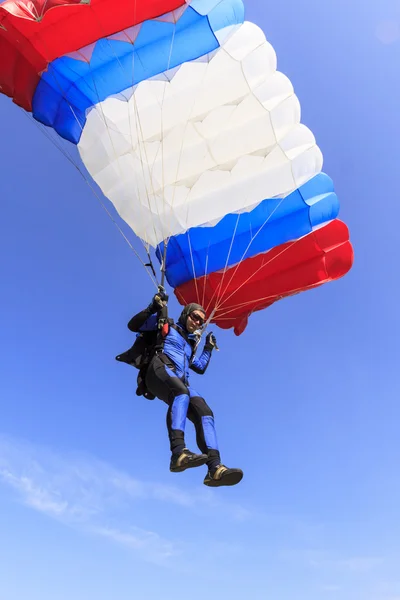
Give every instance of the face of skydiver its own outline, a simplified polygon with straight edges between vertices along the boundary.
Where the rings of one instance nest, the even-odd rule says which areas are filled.
[[[200,305],[196,303],[190,303],[185,306],[178,320],[178,324],[183,328],[190,334],[194,333],[196,330],[201,328],[205,320],[206,312],[204,308]]]
[[[198,329],[199,329],[204,325],[206,316],[204,312],[199,310],[195,310],[189,314],[186,321],[186,330],[190,333],[194,333]]]

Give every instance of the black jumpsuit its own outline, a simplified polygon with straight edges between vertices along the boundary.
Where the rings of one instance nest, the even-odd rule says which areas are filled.
[[[196,336],[189,334],[181,324],[176,325],[170,320],[169,330],[165,338],[162,352],[156,354],[149,365],[146,377],[146,386],[150,392],[169,405],[167,416],[167,423],[171,452],[180,452],[185,446],[184,437],[186,417],[195,425],[197,444],[201,452],[209,455],[209,463],[218,463],[220,459],[214,421],[214,416],[212,411],[205,401],[189,384],[189,369],[201,374],[205,372],[210,361],[212,349],[206,345],[200,357],[192,357]],[[148,308],[132,318],[128,325],[129,329],[135,332],[152,331],[157,328],[157,316]]]

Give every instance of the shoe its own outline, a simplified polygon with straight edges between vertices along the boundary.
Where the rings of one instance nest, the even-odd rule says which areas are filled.
[[[179,454],[173,454],[171,458],[170,467],[170,472],[182,472],[190,468],[198,467],[204,465],[207,461],[209,457],[205,454],[195,454],[186,448]]]
[[[238,484],[242,480],[243,476],[243,471],[239,469],[232,469],[228,468],[223,465],[219,465],[212,473],[208,471],[203,483],[208,486],[211,487],[232,486]]]

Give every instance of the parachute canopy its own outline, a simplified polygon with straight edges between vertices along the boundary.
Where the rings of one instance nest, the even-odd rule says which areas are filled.
[[[321,171],[323,159],[312,132],[300,122],[300,105],[289,79],[278,71],[275,52],[259,27],[245,20],[243,0],[108,0],[18,0],[0,4],[0,85],[2,91],[65,139],[76,145],[87,170],[122,217],[147,246],[154,248],[180,303],[200,302],[219,326],[242,332],[251,313],[271,305],[275,301],[341,277],[352,267],[353,253],[347,228],[338,218],[339,204],[331,179]]]

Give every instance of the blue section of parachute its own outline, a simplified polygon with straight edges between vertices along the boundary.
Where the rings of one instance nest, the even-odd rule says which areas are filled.
[[[197,59],[217,49],[220,45],[214,33],[225,27],[244,22],[244,12],[242,0],[223,0],[216,5],[214,0],[210,11],[204,16],[191,7],[187,8],[179,20],[175,23],[152,20],[144,22],[134,43],[112,39],[101,39],[91,48],[84,49],[81,53],[82,59],[65,56],[52,62],[41,78],[33,99],[33,115],[35,119],[55,129],[59,135],[75,144],[79,142],[86,120],[87,110],[109,97],[126,90],[143,81],[189,61]],[[89,62],[83,58],[93,50]]]
[[[242,0],[224,0],[220,2],[216,2],[216,0],[192,0],[190,6],[200,14],[207,15],[211,28],[215,32],[235,24],[240,24],[244,22],[245,16],[245,12],[244,5]]]
[[[189,229],[186,233],[169,238],[166,257],[166,274],[169,284],[174,288],[188,281],[236,264],[247,258],[260,254],[288,241],[297,239],[309,233],[316,227],[337,217],[339,210],[339,202],[335,193],[332,180],[325,173],[320,173],[293,193],[284,198],[265,200],[250,212],[238,214],[227,214],[215,227],[198,227]],[[160,262],[163,255],[164,245],[160,243],[156,253]]]

